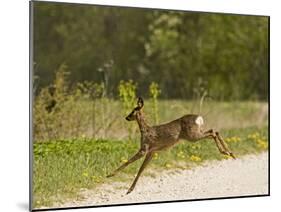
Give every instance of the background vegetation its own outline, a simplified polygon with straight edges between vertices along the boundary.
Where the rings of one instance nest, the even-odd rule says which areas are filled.
[[[146,90],[153,81],[157,82],[161,90],[161,98],[172,98],[191,99],[200,94],[200,88],[204,88],[208,94],[217,100],[268,100],[268,17],[233,15],[141,9],[136,8],[124,9],[116,7],[112,7],[34,2],[34,88],[37,95],[41,88],[52,83],[60,66],[65,64],[69,73],[69,79],[71,84],[87,80],[99,83],[104,83],[104,91],[107,96],[116,98],[118,94],[116,88],[121,80],[132,80],[138,83],[137,95],[148,97]]]
[[[137,95],[144,97],[146,119],[151,125],[170,121],[189,113],[203,114],[206,124],[205,129],[214,128],[219,130],[235,154],[239,156],[267,151],[268,145],[268,18],[264,17],[138,9],[134,8],[127,9],[114,7],[33,2],[34,9],[33,120],[34,161],[33,166],[33,207],[51,206],[55,202],[64,201],[67,197],[78,198],[79,188],[94,188],[101,183],[117,180],[131,180],[132,173],[136,173],[141,161],[136,162],[115,178],[105,180],[106,175],[139,149],[139,133],[136,122],[126,122],[124,118],[135,107]],[[154,155],[154,159],[151,165],[155,169],[188,168],[208,160],[229,159],[219,153],[213,142],[205,140],[194,144],[183,142],[169,151]],[[154,171],[148,171],[143,174],[155,175]]]

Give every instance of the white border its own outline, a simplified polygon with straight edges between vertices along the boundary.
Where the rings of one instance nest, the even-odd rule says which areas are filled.
[[[0,130],[1,134],[0,141],[0,178],[0,211],[27,211],[28,203],[28,159],[29,105],[28,94],[29,90],[28,67],[29,60],[28,55],[29,12],[27,0],[9,0],[1,2],[0,13],[1,17],[0,20],[1,31],[0,36],[0,75]],[[270,0],[182,0],[163,0],[159,1],[143,0],[83,0],[75,1],[67,0],[67,2],[76,2],[111,5],[133,6],[190,10],[247,14],[266,15],[271,15],[271,134],[271,197],[267,197],[236,199],[206,201],[149,205],[143,205],[116,207],[102,208],[82,209],[76,211],[102,211],[106,212],[117,211],[127,212],[136,211],[153,211],[157,210],[168,211],[176,210],[181,211],[207,211],[211,210],[233,212],[249,210],[252,211],[275,211],[280,209],[280,184],[281,178],[279,170],[280,168],[280,149],[281,140],[279,134],[279,120],[281,107],[280,100],[280,92],[281,52],[280,40],[281,38],[280,28],[281,13],[278,1]]]

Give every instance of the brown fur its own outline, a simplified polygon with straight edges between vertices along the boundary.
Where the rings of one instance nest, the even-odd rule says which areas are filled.
[[[185,115],[180,118],[165,124],[154,126],[149,126],[144,119],[143,108],[144,103],[142,98],[138,98],[137,106],[126,118],[126,120],[131,121],[136,120],[138,124],[140,130],[141,136],[141,141],[140,150],[131,158],[112,173],[108,177],[114,176],[116,173],[135,161],[146,155],[145,159],[133,183],[129,189],[127,194],[131,192],[134,188],[140,175],[147,165],[152,158],[154,152],[163,150],[173,146],[174,145],[179,142],[180,138],[186,140],[190,142],[195,142],[207,138],[212,138],[215,142],[219,150],[222,154],[229,155],[235,159],[235,157],[221,137],[217,131],[216,133],[213,129],[203,132],[203,126],[195,122],[201,116],[194,114]]]

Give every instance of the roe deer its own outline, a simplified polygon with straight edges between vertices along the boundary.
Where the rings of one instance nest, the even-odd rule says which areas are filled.
[[[160,151],[164,149],[168,148],[179,142],[180,139],[184,139],[191,142],[195,142],[204,139],[209,138],[214,139],[216,145],[219,151],[223,154],[228,155],[235,159],[235,157],[226,144],[223,140],[219,133],[211,129],[207,131],[203,131],[203,126],[204,122],[202,116],[193,114],[185,115],[180,118],[165,124],[154,126],[150,126],[146,123],[144,119],[144,115],[142,109],[144,104],[143,99],[139,97],[137,102],[137,106],[133,110],[126,118],[127,121],[131,121],[136,120],[140,129],[141,137],[140,149],[135,155],[122,165],[118,168],[111,174],[106,177],[114,176],[117,172],[123,169],[135,161],[146,155],[146,156],[131,186],[127,192],[128,195],[131,191],[132,192],[141,174],[147,165],[151,160],[154,152]]]

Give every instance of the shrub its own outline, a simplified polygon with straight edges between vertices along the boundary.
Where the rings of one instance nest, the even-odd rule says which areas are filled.
[[[154,118],[154,122],[157,124],[159,124],[158,106],[158,98],[161,92],[161,91],[158,84],[156,82],[152,82],[149,87],[149,93],[152,100],[152,107]]]
[[[136,104],[136,92],[137,84],[132,81],[133,80],[126,81],[122,81],[124,80],[120,81],[118,88],[119,93],[119,97],[123,107],[123,111],[125,115],[125,116],[129,114],[135,106]],[[127,128],[129,132],[129,134],[130,140],[133,136],[135,131],[135,129],[134,125],[130,124],[127,124]]]

